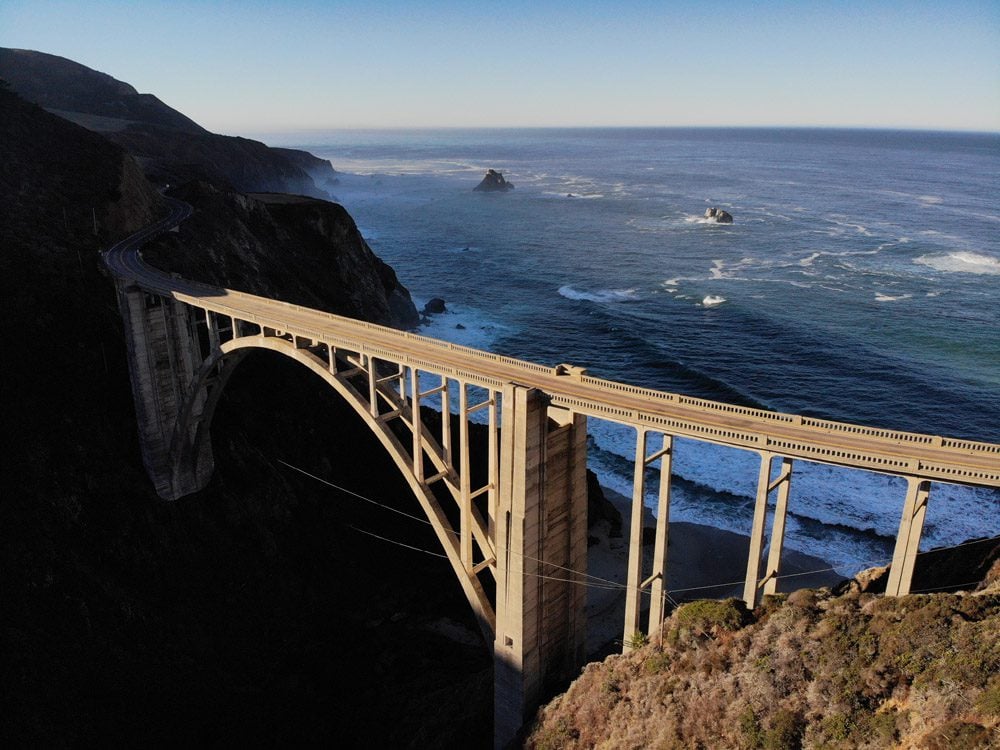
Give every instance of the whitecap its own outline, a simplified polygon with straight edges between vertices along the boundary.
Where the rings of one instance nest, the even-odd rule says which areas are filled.
[[[729,226],[729,224],[721,224],[714,218],[709,218],[702,215],[686,215],[684,218],[685,223],[705,224],[725,226]]]
[[[913,294],[889,295],[880,292],[876,292],[875,299],[878,302],[890,302],[903,300],[911,298]]]
[[[568,299],[580,301],[587,301],[604,303],[625,301],[636,298],[637,291],[635,288],[619,289],[599,290],[592,292],[578,290],[568,285],[564,285],[558,289],[558,293],[562,296]]]
[[[426,322],[420,325],[417,331],[420,335],[478,349],[489,350],[498,338],[510,332],[511,328],[478,309],[448,300],[446,313],[426,316]],[[418,309],[422,309],[427,300],[415,298],[414,303]]]
[[[716,295],[706,295],[703,299],[701,304],[706,307],[716,306],[721,304],[727,301],[724,297]]]
[[[984,254],[966,251],[961,251],[940,255],[927,255],[916,258],[915,262],[928,266],[938,271],[993,275],[1000,275],[1000,259]]]

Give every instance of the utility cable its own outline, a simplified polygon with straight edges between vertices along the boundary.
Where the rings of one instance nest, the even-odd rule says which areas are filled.
[[[605,590],[628,590],[636,587],[607,579],[511,550],[515,554],[526,560],[568,572],[591,581],[573,579],[523,571],[527,575],[548,580],[572,583]],[[355,498],[426,525],[433,526],[427,519],[398,509],[336,484],[279,458],[279,463],[312,479]],[[680,605],[669,595],[741,585],[746,581],[742,579],[736,581],[664,590],[666,599],[675,607]],[[447,559],[447,555],[388,538],[351,525],[353,530],[371,537],[432,556]],[[963,542],[917,553],[917,556],[945,551],[975,544],[981,544],[1000,540],[1000,535]],[[836,567],[827,567],[776,576],[778,580],[836,571]],[[956,584],[932,588],[916,590],[910,593],[918,593],[956,587]],[[889,564],[891,559],[868,561],[869,567]],[[650,596],[651,592],[645,588],[640,588],[640,594]],[[454,536],[460,535],[453,529],[446,529]],[[968,582],[957,586],[973,585],[979,582]]]

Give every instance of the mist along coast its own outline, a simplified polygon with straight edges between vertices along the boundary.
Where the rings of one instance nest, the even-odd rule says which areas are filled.
[[[602,377],[711,399],[876,426],[989,441],[1000,440],[1000,285],[1000,215],[990,197],[1000,165],[1000,135],[797,129],[572,129],[568,130],[346,131],[268,136],[270,142],[302,147],[332,160],[339,170],[335,194],[355,218],[373,249],[396,268],[421,306],[433,296],[445,299],[446,311],[426,316],[421,333],[547,364],[573,362]],[[889,560],[906,484],[891,477],[798,462],[793,481],[787,547],[820,556],[845,576]],[[757,457],[750,453],[679,439],[675,457],[671,518],[744,534],[750,529]],[[1000,493],[936,483],[932,491],[923,548],[1000,534]],[[631,431],[593,419],[590,426],[589,462],[606,488],[630,496],[634,439]],[[488,169],[496,169],[517,188],[500,192],[474,192]],[[730,225],[705,215],[713,207],[734,217]]]

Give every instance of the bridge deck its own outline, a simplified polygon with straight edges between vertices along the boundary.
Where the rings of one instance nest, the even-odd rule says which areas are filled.
[[[120,243],[105,256],[112,271],[143,288],[222,315],[415,368],[443,374],[484,388],[497,389],[507,382],[544,390],[555,404],[607,420],[729,446],[758,450],[825,463],[974,486],[1000,487],[1000,445],[868,427],[736,406],[623,384],[579,374],[562,374],[555,368],[464,347],[422,336],[249,294],[188,281],[151,268],[139,256],[137,249],[152,234],[183,219],[191,209],[173,201],[173,214],[163,222]]]

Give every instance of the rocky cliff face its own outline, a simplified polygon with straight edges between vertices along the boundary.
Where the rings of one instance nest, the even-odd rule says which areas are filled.
[[[329,193],[339,182],[339,176],[329,160],[319,158],[306,151],[286,148],[272,148],[272,150],[286,157],[293,163],[310,175],[317,186]]]
[[[167,233],[144,251],[144,258],[154,265],[186,277],[370,321],[400,327],[413,327],[420,321],[409,294],[390,267],[375,256],[361,236],[352,218],[341,206],[323,201],[283,195],[236,193],[199,182],[185,185],[174,193],[195,207],[195,215],[181,226],[179,233]]]

